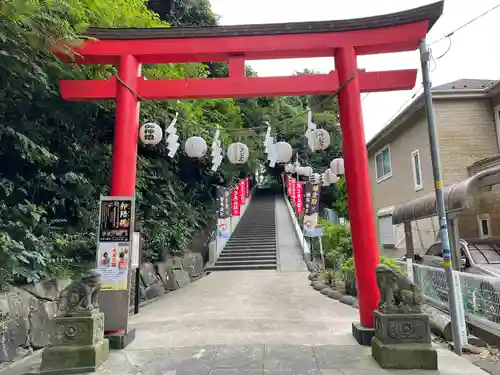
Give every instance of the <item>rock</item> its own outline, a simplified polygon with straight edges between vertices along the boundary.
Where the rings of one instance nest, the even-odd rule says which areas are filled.
[[[336,300],[340,300],[343,296],[344,295],[340,292],[336,290],[330,289],[328,292],[327,296],[331,298]]]
[[[475,345],[466,344],[462,349],[462,353],[467,354],[481,354],[484,350],[485,349],[474,346]],[[448,345],[449,349],[452,351],[454,351],[454,346],[453,342],[449,342]]]
[[[189,284],[191,281],[190,275],[188,271],[180,269],[174,269],[173,272],[174,273],[174,277],[179,287],[181,288]]]
[[[204,269],[203,258],[201,254],[193,253],[187,253],[184,257],[184,267],[188,272],[190,277],[193,278],[199,277],[204,271]]]
[[[315,272],[311,272],[308,277],[309,280],[311,281],[315,279],[316,277],[317,279],[317,273]]]
[[[356,298],[352,296],[346,295],[345,295],[340,298],[340,302],[346,304],[350,306],[352,306],[356,300]]]
[[[31,346],[35,349],[40,349],[50,344],[53,325],[53,320],[57,313],[57,307],[56,302],[43,302],[32,297],[30,305],[30,309],[31,313],[29,317],[30,329],[30,333],[29,337]]]
[[[331,291],[332,291],[332,289],[328,287],[326,287],[319,292],[324,295],[328,295],[328,292]]]
[[[476,347],[486,347],[486,343],[484,340],[473,335],[468,335],[468,344],[472,345]]]
[[[154,265],[150,263],[142,263],[140,270],[141,279],[145,287],[145,293],[148,299],[154,298],[163,295],[165,292],[165,286],[156,272]]]
[[[326,287],[326,284],[320,281],[313,281],[311,284],[312,287],[316,290],[320,291]]]

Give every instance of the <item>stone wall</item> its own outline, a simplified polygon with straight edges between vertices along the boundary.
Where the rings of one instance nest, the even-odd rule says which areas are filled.
[[[12,288],[8,293],[0,294],[0,369],[10,363],[50,344],[50,337],[53,319],[57,312],[56,300],[59,294],[71,282],[67,280],[50,280],[31,285]],[[151,263],[142,263],[140,270],[140,299],[143,302],[161,296],[173,290],[180,288],[201,277],[204,273],[204,263],[202,254],[188,253],[182,257],[176,257],[155,265]],[[135,282],[135,271],[131,272],[130,305],[134,306]]]

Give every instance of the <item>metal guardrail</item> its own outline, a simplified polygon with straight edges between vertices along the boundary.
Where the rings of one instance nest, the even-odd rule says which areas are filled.
[[[500,332],[500,279],[497,278],[454,271],[459,274],[460,283],[462,295],[462,302],[464,309],[466,321],[491,331]],[[428,304],[441,310],[448,312],[448,286],[444,269],[417,264],[413,264],[413,272],[414,282],[419,285]],[[398,261],[402,271],[406,271],[406,263]]]

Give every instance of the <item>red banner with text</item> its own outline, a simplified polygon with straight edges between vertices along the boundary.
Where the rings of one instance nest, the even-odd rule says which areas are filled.
[[[296,184],[297,182],[295,178],[294,179],[292,176],[290,185],[291,187],[290,192],[290,196],[293,207],[294,206],[296,205],[296,192],[295,194]]]
[[[240,205],[244,205],[245,203],[246,198],[245,197],[245,180],[241,180],[239,183],[239,199]]]
[[[288,197],[291,197],[291,186],[292,178],[291,176],[287,176],[287,180],[286,183],[287,191],[286,189]]]
[[[232,190],[232,205],[231,203],[232,209],[232,216],[240,216],[240,212],[239,195],[239,188],[235,188],[237,189]]]
[[[246,177],[248,178],[245,180],[245,184],[246,192],[245,190],[246,197],[247,199],[250,195],[250,177]]]
[[[302,214],[303,212],[303,185],[302,183],[297,181],[295,187],[295,195],[296,213],[298,214]]]

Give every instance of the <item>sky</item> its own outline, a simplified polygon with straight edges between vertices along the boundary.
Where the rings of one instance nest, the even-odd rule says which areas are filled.
[[[241,0],[211,0],[213,11],[220,16],[220,24],[224,25],[333,20],[364,17],[395,12],[413,8],[435,2],[436,0],[309,0],[254,0],[250,2]],[[432,45],[432,53],[436,60],[436,64],[432,66],[431,78],[434,86],[465,78],[500,79],[500,7],[492,12],[458,31],[449,40],[445,39]],[[367,141],[377,133],[411,102],[411,99],[421,86],[421,76],[419,71],[416,88],[407,91],[361,94],[365,129],[365,137]],[[431,43],[461,26],[475,17],[499,4],[500,0],[446,0],[443,15],[428,34],[427,41]],[[334,68],[334,58],[301,59],[250,61],[246,62],[258,72],[259,76],[285,76],[307,68],[326,74]],[[358,67],[369,71],[420,68],[419,56],[417,51],[393,54],[362,56],[358,58]],[[436,59],[445,53],[450,46],[449,50],[442,58]]]

